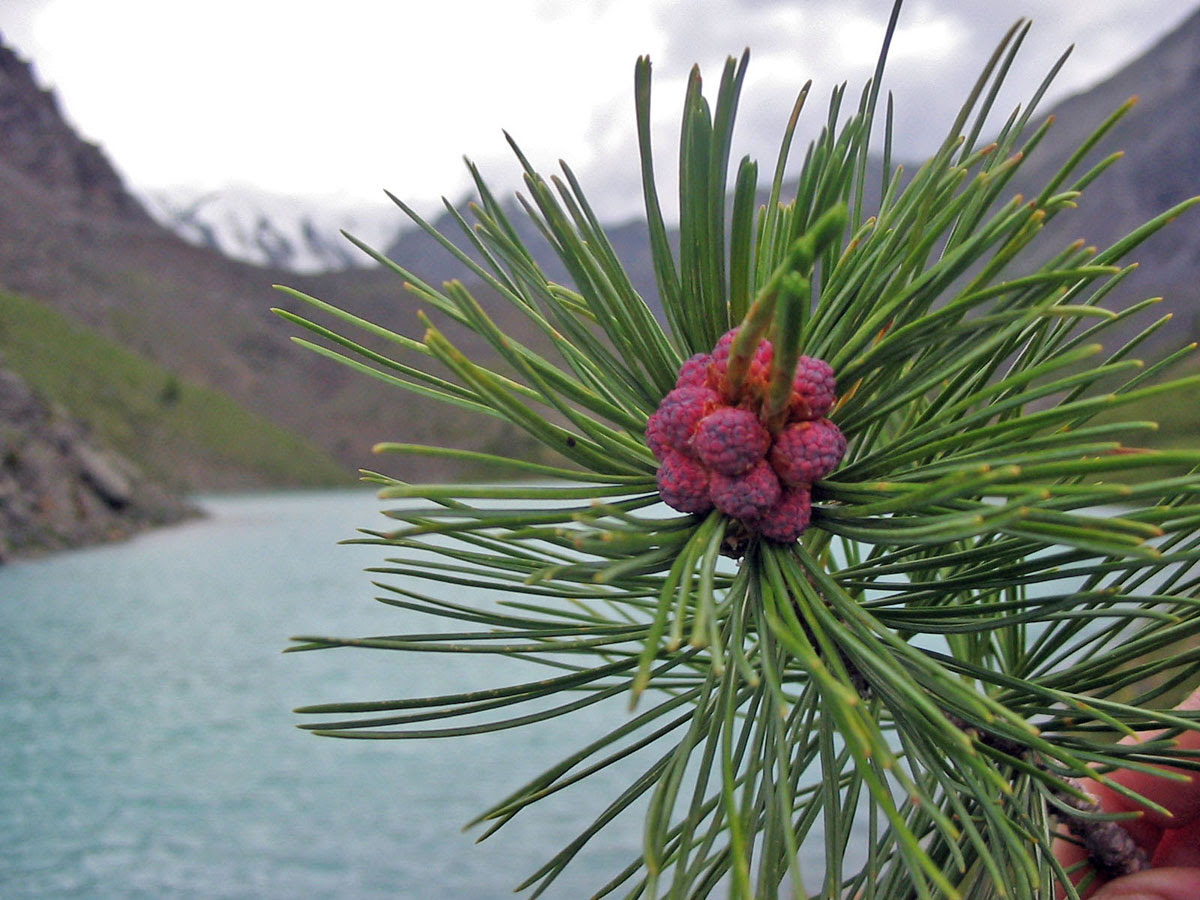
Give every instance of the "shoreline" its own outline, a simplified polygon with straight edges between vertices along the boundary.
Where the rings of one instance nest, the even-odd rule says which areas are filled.
[[[101,445],[80,422],[42,400],[18,374],[0,368],[0,563],[125,539],[153,527],[170,524],[203,515],[202,509],[179,494],[149,479],[131,461]]]

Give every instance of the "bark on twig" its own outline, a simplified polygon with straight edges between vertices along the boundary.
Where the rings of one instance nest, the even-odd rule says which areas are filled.
[[[1075,816],[1061,809],[1055,809],[1054,816],[1087,851],[1090,864],[1105,878],[1113,878],[1138,872],[1151,867],[1148,856],[1118,821],[1096,819],[1084,816]],[[1007,738],[977,729],[952,714],[947,714],[947,718],[959,728],[985,745],[1020,759],[1029,759],[1031,755],[1027,746]],[[1080,781],[1073,779],[1063,782],[1063,788],[1055,792],[1058,799],[1065,805],[1086,814],[1103,813],[1102,809],[1095,799],[1084,800],[1069,792],[1068,787],[1083,789]],[[1046,766],[1035,758],[1033,764],[1045,772]]]
[[[1089,860],[1095,869],[1107,879],[1135,873],[1151,867],[1146,852],[1135,843],[1131,835],[1117,821],[1080,818],[1059,810],[1056,815],[1073,836],[1077,838],[1088,852]],[[1103,811],[1095,800],[1086,801],[1064,792],[1059,795],[1062,801],[1073,808],[1086,813],[1098,813]],[[1072,786],[1080,787],[1078,781],[1072,780]]]

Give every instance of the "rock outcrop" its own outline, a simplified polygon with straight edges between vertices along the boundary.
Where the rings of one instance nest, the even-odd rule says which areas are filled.
[[[44,403],[21,377],[10,371],[0,368],[0,560],[125,538],[150,526],[171,523],[199,513],[169,491],[146,479],[132,463],[98,444],[82,425]]]
[[[0,158],[34,184],[52,194],[68,206],[113,216],[132,222],[149,223],[149,215],[126,188],[122,180],[100,147],[79,137],[63,117],[55,94],[38,86],[30,64],[0,42]]]

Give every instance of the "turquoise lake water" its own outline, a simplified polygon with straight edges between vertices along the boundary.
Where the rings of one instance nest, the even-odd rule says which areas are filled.
[[[281,655],[290,634],[365,635],[439,629],[429,618],[378,604],[365,567],[383,562],[385,550],[335,543],[383,522],[372,494],[357,491],[229,497],[204,500],[210,518],[148,534],[130,542],[0,567],[0,867],[0,898],[29,898],[460,898],[501,898],[588,824],[630,779],[630,770],[607,772],[538,804],[481,845],[460,829],[473,816],[625,716],[623,701],[531,728],[446,740],[366,742],[318,738],[297,729],[294,707],[311,703],[437,694],[530,678],[530,669],[506,660],[350,650]],[[627,815],[579,857],[545,896],[573,900],[586,896],[639,853],[641,819]]]

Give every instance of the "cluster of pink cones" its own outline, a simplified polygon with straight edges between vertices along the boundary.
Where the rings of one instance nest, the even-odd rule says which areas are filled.
[[[674,389],[665,396],[645,427],[648,445],[660,464],[656,478],[663,501],[680,512],[705,513],[714,508],[742,522],[750,532],[780,543],[794,543],[808,526],[811,514],[811,484],[836,469],[846,450],[846,440],[837,426],[826,418],[835,401],[836,386],[833,371],[825,361],[805,356],[799,357],[785,414],[776,428],[769,428],[763,410],[773,355],[772,343],[764,339],[756,349],[736,397],[727,374],[730,351],[737,329],[723,335],[711,353],[694,355],[683,364]]]

